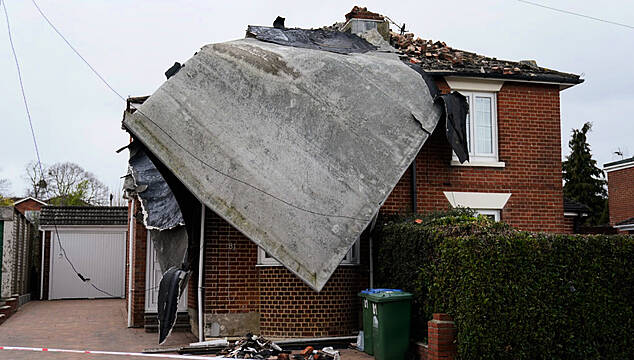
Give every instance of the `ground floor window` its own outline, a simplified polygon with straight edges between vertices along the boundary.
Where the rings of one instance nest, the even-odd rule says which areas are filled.
[[[358,265],[360,261],[360,245],[359,240],[357,240],[341,262],[341,265]],[[269,254],[260,247],[258,247],[258,265],[265,266],[281,266],[281,264]]]
[[[500,210],[480,209],[475,209],[476,214],[482,215],[494,221],[499,222],[500,220]]]

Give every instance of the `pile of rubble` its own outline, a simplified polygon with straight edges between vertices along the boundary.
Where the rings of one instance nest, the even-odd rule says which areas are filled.
[[[505,75],[520,73],[524,70],[534,71],[540,69],[534,61],[515,62],[500,60],[483,56],[470,52],[454,49],[444,42],[427,40],[421,39],[420,37],[414,38],[414,34],[408,33],[402,35],[391,31],[390,41],[391,45],[408,57],[410,62],[424,65],[426,68],[439,69],[443,69],[468,68],[478,70],[481,72],[490,72],[501,73]]]
[[[217,355],[236,359],[266,359],[289,360],[340,360],[340,354],[331,347],[325,347],[320,351],[315,349],[311,346],[304,348],[300,353],[294,354],[289,350],[284,350],[277,344],[260,336],[248,334],[245,337],[228,345],[221,350],[216,352]]]
[[[240,359],[267,359],[273,356],[277,356],[283,353],[283,349],[273,342],[257,335],[248,334],[243,338],[229,345],[219,352],[218,354],[226,357]]]

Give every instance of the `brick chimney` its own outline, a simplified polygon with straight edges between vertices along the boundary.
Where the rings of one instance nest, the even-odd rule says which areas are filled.
[[[341,31],[346,32],[350,32],[354,34],[359,34],[375,29],[379,32],[386,41],[389,41],[390,37],[389,32],[389,22],[384,16],[370,11],[365,7],[354,6],[352,10],[347,14],[345,15],[346,21],[345,25],[342,27]]]

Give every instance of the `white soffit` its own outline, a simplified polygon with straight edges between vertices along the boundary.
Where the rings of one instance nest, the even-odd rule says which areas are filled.
[[[489,92],[499,92],[504,82],[505,81],[488,79],[466,78],[462,77],[446,76],[445,79],[447,83],[452,90],[478,91]]]
[[[512,194],[510,193],[493,193],[471,192],[446,192],[444,194],[452,206],[453,207],[466,207],[474,209],[493,209],[498,210],[503,209]]]

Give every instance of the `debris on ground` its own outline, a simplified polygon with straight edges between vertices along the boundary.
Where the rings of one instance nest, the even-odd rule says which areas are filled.
[[[217,354],[230,358],[245,359],[267,359],[273,356],[277,356],[283,352],[282,348],[273,342],[262,337],[248,333],[245,337],[232,344],[230,344]]]
[[[342,344],[342,340],[348,340],[352,337],[310,339],[283,340],[277,343],[260,336],[249,333],[242,338],[235,341],[227,341],[227,339],[220,339],[201,342],[193,343],[188,346],[180,348],[176,351],[180,354],[196,355],[211,354],[221,357],[237,359],[244,359],[299,360],[341,360],[341,355],[335,348],[338,344]],[[302,350],[297,353],[292,353],[292,349],[297,349],[301,342],[300,340],[305,340]],[[320,345],[323,346],[329,344],[335,344],[331,346],[322,347],[322,350],[315,350],[315,346]],[[288,343],[288,347],[284,349],[279,345],[283,343]],[[155,349],[149,349],[145,352],[155,352]],[[312,340],[314,346],[306,346],[306,344],[310,344]]]

